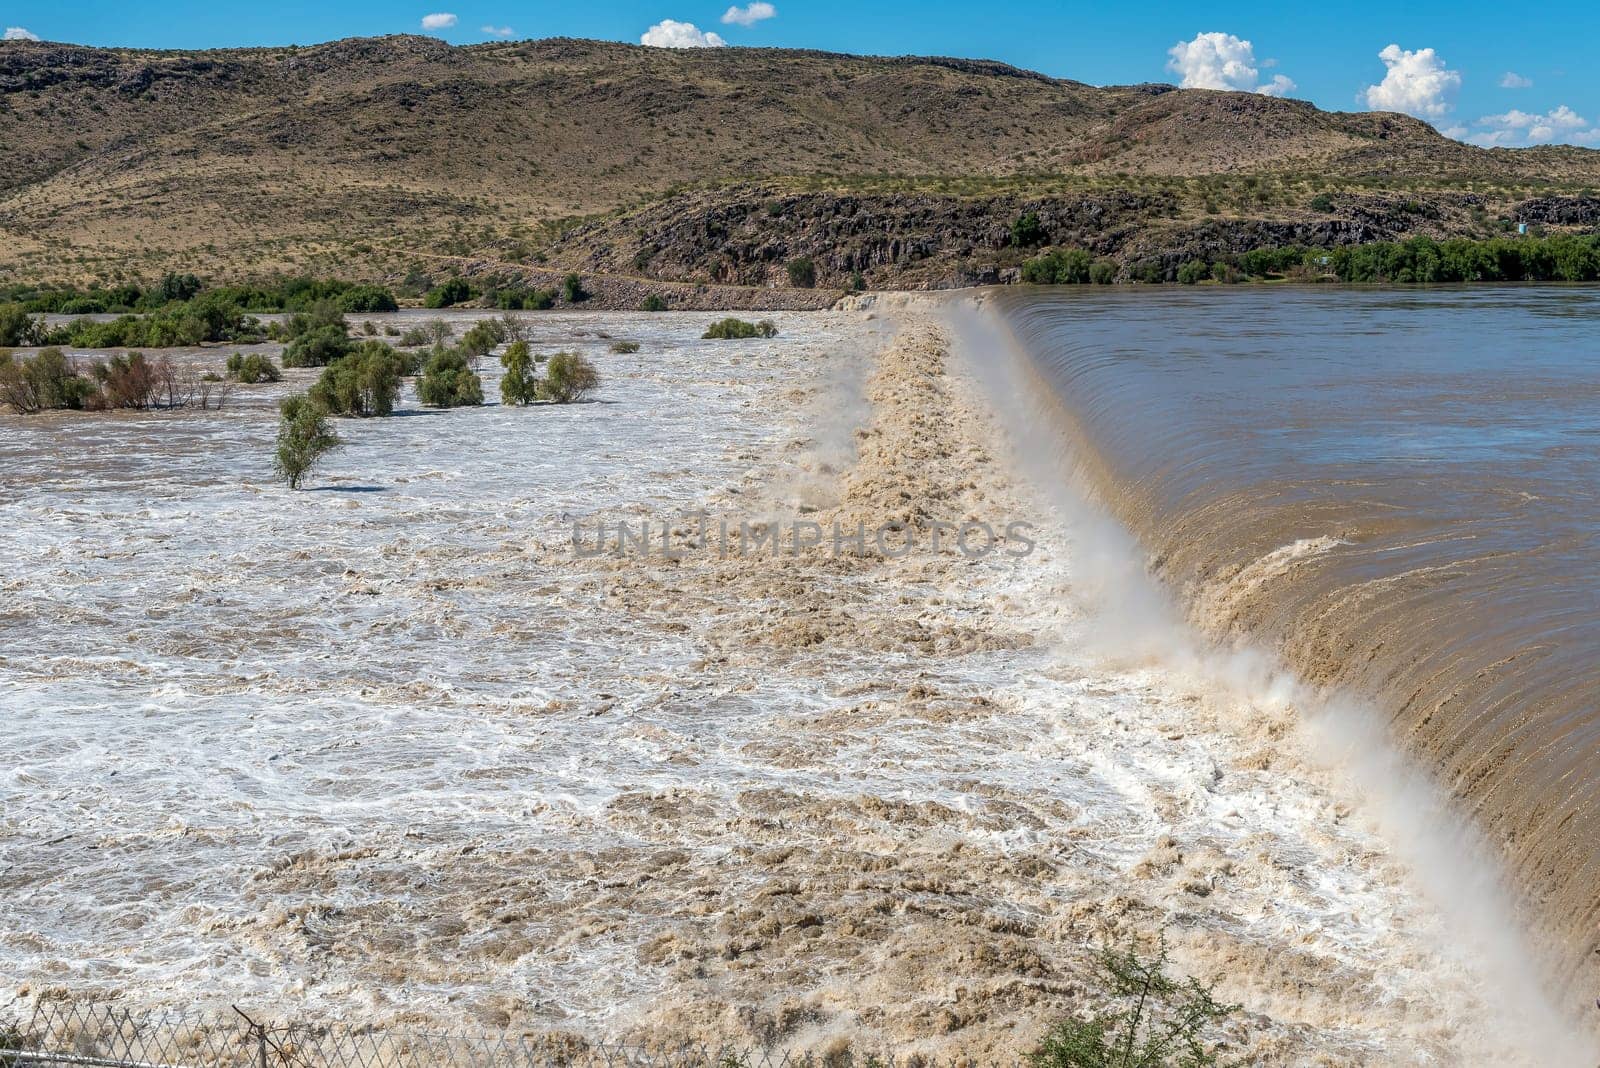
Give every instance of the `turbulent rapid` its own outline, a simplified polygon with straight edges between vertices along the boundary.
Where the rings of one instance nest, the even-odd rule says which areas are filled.
[[[1216,1037],[1229,1055],[1269,1064],[1584,1063],[1522,1033],[1544,1008],[1505,994],[1505,961],[1425,890],[1425,860],[1370,804],[1372,770],[1322,760],[1295,687],[1171,630],[1139,635],[1115,622],[1117,609],[1161,606],[1129,544],[1090,510],[1047,490],[1092,453],[1041,435],[1062,413],[1019,409],[989,378],[998,365],[917,301],[884,310],[779,316],[779,338],[704,343],[708,315],[533,315],[534,347],[587,352],[606,380],[595,404],[425,412],[408,393],[396,417],[340,423],[348,442],[304,493],[273,485],[267,466],[275,400],[311,375],[246,390],[224,411],[0,418],[0,724],[10,762],[0,781],[0,1016],[58,998],[109,1000],[127,1009],[242,1007],[279,1018],[549,1035],[567,1049],[602,1040],[745,1045],[794,1054],[863,1050],[1013,1060],[1055,1019],[1102,1008],[1093,962],[1101,945],[1169,941],[1175,966],[1246,1006]],[[1037,551],[968,557],[949,548],[891,558],[817,550],[771,559],[725,558],[683,526],[680,555],[576,555],[571,526],[697,514],[749,522],[1034,524]],[[1241,562],[1252,599],[1355,539],[1341,526],[1294,531]],[[1126,439],[1185,462],[1175,416]],[[1007,309],[1021,334],[1053,305]]]
[[[992,302],[1050,393],[1051,414],[1070,434],[1076,471],[1102,503],[1136,534],[1160,577],[1183,594],[1191,620],[1206,633],[1238,642],[1266,640],[1309,682],[1375,699],[1392,739],[1459,802],[1502,853],[1574,1006],[1589,1006],[1600,975],[1600,562],[1600,364],[1595,363],[1600,294],[1586,288],[1479,288],[1457,291],[1241,290],[1153,294],[1003,293]]]

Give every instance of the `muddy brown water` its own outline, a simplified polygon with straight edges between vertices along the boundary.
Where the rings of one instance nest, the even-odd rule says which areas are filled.
[[[1503,850],[1513,876],[1569,977],[1593,981],[1600,965],[1600,541],[1596,535],[1600,417],[1600,291],[1587,288],[1495,288],[1420,291],[1257,289],[1122,293],[1043,291],[997,293],[995,307],[1051,388],[1093,492],[1140,537],[1158,573],[1184,595],[1192,619],[1215,636],[1269,640],[1313,682],[1354,689],[1378,700],[1396,740],[1448,789]]]

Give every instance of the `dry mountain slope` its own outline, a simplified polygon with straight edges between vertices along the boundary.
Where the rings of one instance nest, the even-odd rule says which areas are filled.
[[[1151,183],[1167,176],[1287,172],[1432,181],[1445,174],[1519,181],[1555,175],[1578,183],[1600,177],[1600,154],[1566,150],[1537,156],[1466,148],[1403,116],[1331,113],[1294,101],[1153,86],[1097,88],[983,61],[862,57],[767,49],[669,50],[564,39],[455,48],[429,37],[345,40],[308,48],[155,53],[12,41],[0,46],[0,145],[9,163],[0,179],[1,267],[27,278],[139,274],[179,264],[216,275],[248,275],[291,266],[369,274],[403,269],[411,252],[485,252],[516,260],[548,241],[558,220],[644,206],[673,188],[755,180],[833,184],[907,174],[928,182],[1033,180],[1046,174],[1099,185]]]

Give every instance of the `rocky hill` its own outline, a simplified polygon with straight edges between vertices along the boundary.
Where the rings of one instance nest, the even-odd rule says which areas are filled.
[[[108,50],[15,40],[0,45],[0,270],[17,279],[75,281],[144,275],[175,266],[223,278],[294,269],[389,277],[464,262],[545,272],[570,268],[686,283],[777,284],[792,257],[814,257],[821,285],[837,285],[857,273],[875,286],[954,284],[1007,270],[1006,230],[1020,210],[1039,210],[1057,239],[1081,241],[1120,258],[1169,254],[1183,242],[1246,243],[1291,237],[1335,241],[1400,233],[1492,229],[1535,197],[1556,198],[1555,215],[1593,225],[1579,194],[1600,179],[1600,153],[1574,149],[1479,151],[1401,115],[1324,112],[1300,101],[1157,86],[1095,88],[990,62],[932,58],[873,58],[769,49],[666,50],[562,39],[455,48],[428,37],[389,37],[296,48],[178,52]],[[1307,208],[1321,191],[1334,193],[1334,207]]]

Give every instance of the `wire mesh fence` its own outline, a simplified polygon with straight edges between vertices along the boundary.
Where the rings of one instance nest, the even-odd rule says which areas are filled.
[[[87,1068],[940,1068],[938,1062],[922,1057],[889,1057],[840,1051],[822,1054],[711,1045],[655,1046],[583,1041],[569,1036],[469,1035],[387,1030],[344,1024],[276,1023],[254,1018],[237,1009],[227,1016],[169,1012],[136,1012],[106,1003],[40,1002],[26,1018],[0,1022],[0,1068],[83,1066]],[[948,1062],[943,1068],[962,1068],[964,1062]]]

